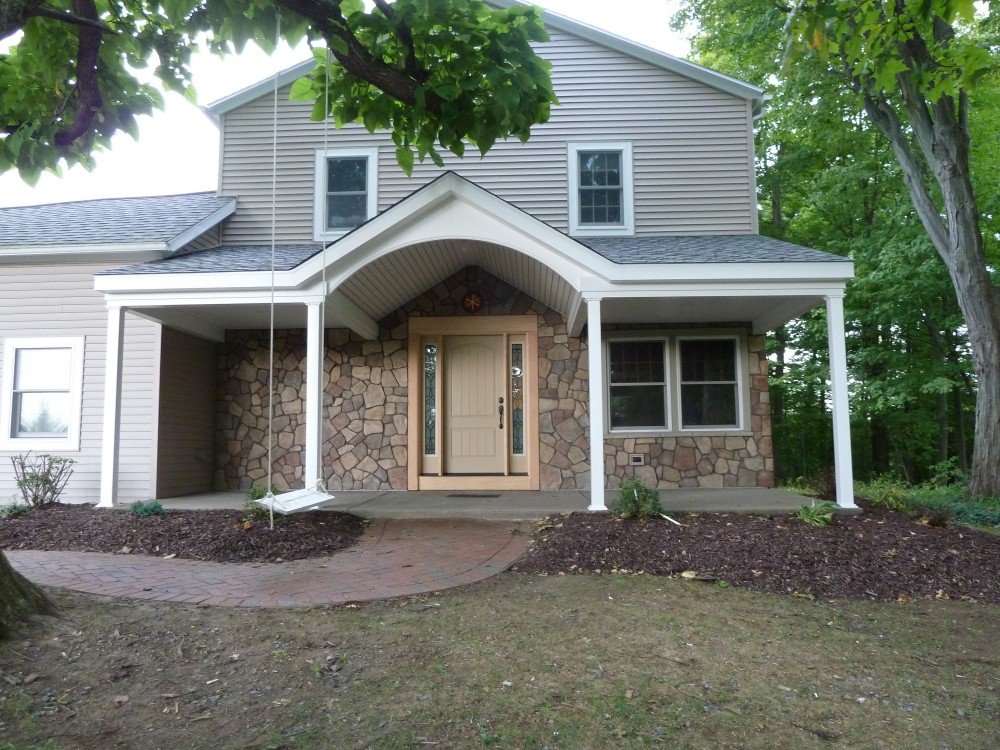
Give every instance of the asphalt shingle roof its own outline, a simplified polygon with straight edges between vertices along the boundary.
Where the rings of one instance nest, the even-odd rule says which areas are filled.
[[[102,199],[22,207],[0,208],[0,247],[51,246],[168,242],[229,204],[234,204],[236,199],[207,192],[178,195],[132,198]]]
[[[614,263],[623,264],[725,263],[849,262],[848,258],[757,235],[695,235],[691,236],[654,236],[578,238],[580,242]]]
[[[847,258],[758,235],[695,236],[582,238],[578,240],[606,259],[622,265],[693,263],[776,263],[799,262],[850,262]],[[271,268],[270,245],[239,245],[218,247],[155,261],[104,271],[101,275],[267,271]],[[291,270],[323,249],[321,244],[276,245],[275,252],[275,270]]]
[[[169,257],[164,259],[103,271],[98,275],[124,275],[149,274],[269,271],[271,267],[271,245],[228,245]],[[323,249],[322,244],[299,244],[295,245],[279,245],[275,247],[275,271],[291,270]]]

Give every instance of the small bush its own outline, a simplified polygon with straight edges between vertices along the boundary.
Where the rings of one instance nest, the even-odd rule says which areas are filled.
[[[907,495],[909,489],[901,483],[889,477],[881,476],[866,484],[861,484],[856,487],[856,493],[876,506],[898,511],[908,510]]]
[[[4,506],[0,506],[0,518],[13,518],[24,515],[30,510],[29,506],[25,504],[16,502]]]
[[[837,510],[838,505],[830,501],[824,501],[819,503],[814,503],[810,505],[803,505],[797,510],[796,514],[799,519],[811,525],[819,527],[824,527],[832,521],[833,513]]]
[[[162,516],[166,514],[166,511],[160,503],[154,500],[145,503],[138,501],[131,505],[131,512],[135,515],[142,517]]]
[[[244,513],[243,520],[244,524],[251,524],[256,521],[262,521],[270,518],[270,510],[257,502],[267,496],[269,492],[274,495],[279,494],[279,489],[272,485],[269,490],[263,486],[255,486],[248,490],[246,500],[244,503]]]
[[[32,458],[30,453],[11,457],[15,478],[15,483],[21,493],[25,503],[30,507],[39,507],[57,502],[73,472],[74,460],[45,454],[41,454]]]
[[[635,518],[645,521],[652,517],[662,515],[663,511],[660,501],[659,494],[656,489],[646,487],[638,478],[631,478],[622,482],[617,499],[612,504],[609,510],[612,514],[622,518]]]

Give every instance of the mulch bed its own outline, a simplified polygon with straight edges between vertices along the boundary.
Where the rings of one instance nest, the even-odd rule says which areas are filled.
[[[271,530],[266,521],[252,523],[248,529],[243,525],[244,512],[239,510],[169,510],[164,515],[142,517],[126,510],[98,510],[92,505],[57,504],[31,510],[23,516],[0,520],[0,549],[61,550],[150,555],[222,562],[277,562],[329,555],[354,545],[364,530],[364,519],[340,512],[311,512],[276,518],[275,529]]]
[[[795,594],[808,598],[846,598],[891,601],[924,598],[972,600],[1000,604],[1000,537],[958,525],[945,528],[926,525],[906,514],[870,508],[860,515],[838,515],[828,527],[813,527],[792,516],[765,517],[742,514],[672,515],[683,527],[659,519],[645,523],[587,514],[552,517],[542,524],[529,552],[516,563],[513,570],[537,574],[636,573],[665,576],[680,576],[772,593]]]

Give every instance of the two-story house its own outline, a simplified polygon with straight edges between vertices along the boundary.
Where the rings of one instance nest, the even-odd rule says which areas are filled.
[[[222,138],[218,194],[92,201],[0,211],[0,367],[0,456],[40,450],[78,459],[71,498],[119,502],[265,484],[270,472],[278,488],[499,490],[589,489],[592,509],[604,507],[605,491],[632,474],[659,488],[772,487],[774,473],[764,332],[824,303],[829,321],[835,456],[840,505],[852,506],[842,299],[853,265],[846,259],[758,236],[752,124],[766,106],[762,89],[546,12],[551,40],[537,47],[551,63],[559,104],[527,143],[498,143],[485,157],[447,158],[443,170],[426,163],[403,175],[388,137],[353,124],[341,129],[311,121],[309,105],[289,101],[290,84],[313,66],[311,61],[210,105]],[[0,465],[0,491],[13,490],[9,470]]]

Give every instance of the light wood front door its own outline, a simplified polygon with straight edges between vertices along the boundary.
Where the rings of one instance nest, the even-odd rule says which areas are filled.
[[[500,335],[479,335],[475,336],[445,336],[445,416],[444,425],[448,435],[445,444],[445,474],[503,474],[505,470],[505,437],[500,410],[506,392],[504,344],[504,337]]]

